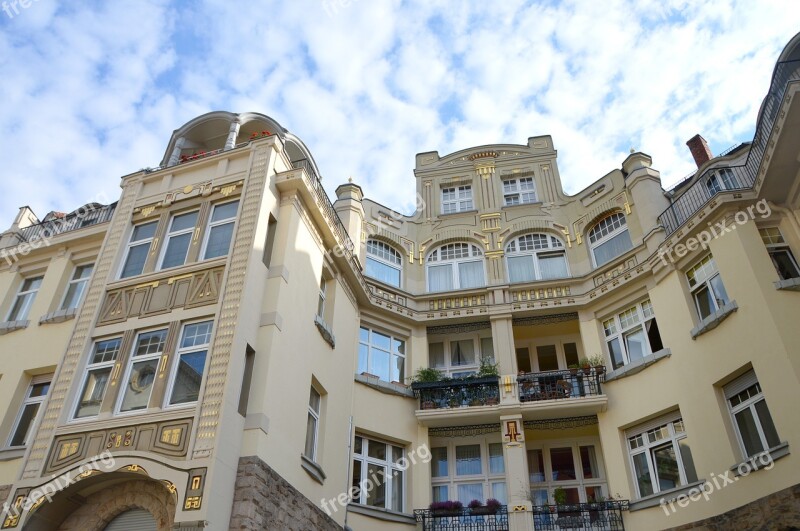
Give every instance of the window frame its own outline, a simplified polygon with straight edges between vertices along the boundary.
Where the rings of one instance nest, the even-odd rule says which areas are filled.
[[[507,279],[512,284],[541,281],[555,280],[563,278],[570,278],[571,274],[566,253],[566,249],[561,239],[553,235],[546,233],[532,233],[520,234],[512,240],[506,245],[505,252],[505,260]],[[540,255],[558,255],[563,258],[567,276],[561,277],[543,278],[541,272]],[[532,263],[532,270],[534,278],[526,280],[512,280],[509,259],[518,257],[531,257]],[[547,244],[545,247],[522,250],[521,247],[522,240],[530,237],[535,247],[538,237],[544,237]]]
[[[38,293],[43,283],[44,275],[24,277],[11,304],[6,321],[22,321],[27,320],[31,309]],[[27,281],[36,286],[24,290]],[[23,296],[25,298],[17,311],[17,304]]]
[[[241,206],[240,198],[237,198],[230,201],[219,202],[212,205],[209,214],[208,222],[206,223],[205,232],[199,255],[201,261],[217,259],[230,254],[233,241],[235,237],[236,224]],[[213,228],[224,225],[229,223],[234,225],[231,233],[231,237],[228,243],[228,253],[210,258],[206,257],[207,248],[211,233]],[[234,203],[238,203],[234,216],[213,222],[213,216],[216,208]]]
[[[595,269],[609,264],[619,257],[633,249],[633,242],[630,236],[626,215],[621,211],[616,211],[609,214],[603,217],[593,224],[587,235],[589,244],[592,263]],[[598,265],[596,254],[597,249],[623,233],[627,233],[631,244],[630,248],[606,261]],[[604,231],[606,227],[614,224],[616,220],[621,220],[620,224],[612,228],[607,232],[598,236],[596,234]]]
[[[11,429],[6,440],[6,448],[26,448],[30,443],[30,437],[42,411],[44,403],[48,397],[52,384],[53,374],[47,374],[32,377],[27,385],[24,397],[20,404]],[[31,420],[24,438],[23,444],[19,445],[13,445],[11,444],[17,433],[24,413],[27,407],[35,404],[38,406],[35,414]],[[43,395],[35,397],[30,396],[35,386],[41,385],[46,383],[47,389]]]
[[[730,303],[731,300],[723,281],[720,273],[712,254],[710,252],[700,259],[694,262],[692,266],[687,269],[685,273],[697,314],[701,321],[712,315],[726,304]],[[703,315],[700,306],[698,298],[698,294],[705,288],[712,296],[710,299],[714,307],[708,315]],[[718,277],[726,298],[718,299],[717,294],[711,281]],[[696,274],[701,271],[705,274],[705,278],[701,281],[696,280],[697,276],[691,278],[690,273]],[[702,271],[707,264],[711,264],[712,269],[710,271]],[[718,300],[723,300],[724,304],[720,305]]]
[[[455,214],[470,211],[475,209],[474,204],[474,197],[471,182],[470,184],[452,185],[441,188],[440,199],[441,197],[441,215]],[[454,195],[451,199],[446,198],[447,194],[451,193],[451,190]]]
[[[159,369],[162,363],[161,358],[166,355],[169,341],[169,329],[162,326],[137,331],[129,351],[125,360],[125,367],[122,373],[113,411],[115,416],[121,416],[139,414],[150,411],[150,403],[152,399],[152,394],[158,375]],[[146,406],[143,408],[122,411],[123,403],[126,395],[133,366],[136,363],[152,361],[157,360],[153,383],[151,384]],[[165,331],[163,348],[160,352],[135,356],[140,337],[145,334],[156,332]]]
[[[306,448],[308,444],[309,433],[308,428],[308,424],[306,423],[307,428],[305,442],[303,449],[302,455],[311,461],[318,464],[319,446],[319,433],[320,429],[323,394],[312,384],[310,387],[309,399],[306,421],[310,415],[314,420],[312,456],[306,455]],[[317,410],[314,409],[312,397],[316,394],[317,399]]]
[[[380,240],[372,239],[368,239],[365,244],[366,250],[365,266],[364,271],[366,276],[379,282],[401,289],[402,285],[403,270],[402,255],[392,246]],[[373,261],[382,266],[387,267],[397,272],[397,285],[385,281],[372,276],[367,273],[367,268],[370,261]],[[374,247],[378,247],[393,258],[389,259],[371,250],[370,245],[372,244]]]
[[[401,338],[395,334],[382,331],[367,324],[362,324],[359,328],[359,348],[357,364],[358,375],[364,372],[377,376],[381,381],[403,383],[406,378],[406,370],[407,354],[405,350],[408,343],[407,339]],[[389,379],[384,379],[382,375],[373,372],[373,349],[376,349],[389,355]],[[375,333],[389,338],[389,351],[373,343],[372,338]],[[402,374],[399,374],[397,380],[393,379],[393,370],[396,366],[395,359],[402,359]],[[367,346],[367,361],[365,370],[361,370],[361,346]],[[362,331],[367,331],[367,342],[365,343],[362,337]],[[396,344],[399,344],[400,349],[396,349]]]
[[[432,336],[428,336],[428,366],[442,372],[445,376],[453,378],[462,378],[478,372],[482,359],[489,358],[493,364],[496,360],[491,330],[475,332],[463,334],[443,336],[441,341],[431,341]],[[459,365],[452,364],[452,344],[467,341],[472,342],[475,359],[474,363]],[[430,352],[432,344],[437,344],[440,343],[443,345],[443,351],[444,365],[437,366],[433,366]],[[492,346],[491,356],[484,355],[484,342],[486,339]]]
[[[589,503],[587,488],[599,488],[603,497],[608,498],[609,494],[608,480],[604,464],[604,459],[600,440],[595,437],[580,437],[575,438],[535,441],[527,444],[525,448],[528,465],[528,472],[531,500],[534,505],[538,505],[533,492],[547,490],[547,504],[554,505],[553,492],[555,488],[576,489],[581,503]],[[576,479],[555,479],[553,472],[553,462],[551,450],[571,448]],[[581,447],[593,447],[595,463],[597,470],[597,478],[585,478],[581,453]],[[540,451],[542,456],[542,481],[532,481],[532,461],[530,456],[533,451]]]
[[[706,190],[709,192],[710,196],[713,196],[720,192],[727,190],[733,190],[738,188],[735,183],[735,176],[732,170],[728,167],[723,167],[715,170],[712,173],[705,181]]]
[[[601,320],[606,348],[611,367],[615,370],[629,365],[632,361],[630,355],[627,339],[635,329],[641,330],[646,340],[645,342],[646,352],[642,357],[643,360],[656,352],[653,348],[648,332],[647,324],[652,320],[657,327],[656,315],[651,300],[647,298],[615,313],[606,319]],[[615,367],[614,358],[610,345],[616,339],[621,349],[623,362],[619,367]],[[623,324],[623,316],[632,310],[635,311],[636,320],[628,324]],[[608,327],[609,322],[613,328]]]
[[[76,309],[81,305],[86,294],[86,289],[91,279],[94,272],[94,263],[88,264],[78,265],[73,269],[73,273],[70,280],[68,281],[66,289],[59,308],[61,310],[69,310],[74,308]],[[70,289],[72,286],[79,284],[84,284],[80,289],[80,293],[74,306],[64,307],[67,302]],[[75,277],[78,273],[78,271],[84,270],[87,268],[91,269],[88,276],[84,278],[82,277],[76,279]]]
[[[447,470],[447,476],[434,476],[433,459],[431,459],[430,481],[431,499],[436,500],[435,492],[436,488],[446,487],[449,500],[459,500],[458,489],[459,485],[481,485],[483,504],[487,499],[495,497],[494,487],[498,484],[502,484],[505,492],[505,500],[499,500],[506,505],[509,497],[509,488],[507,478],[508,467],[503,450],[503,444],[499,435],[490,436],[462,437],[455,440],[434,439],[429,444],[432,456],[435,449],[446,448]],[[479,446],[481,472],[477,474],[457,474],[457,448],[475,446]],[[501,472],[491,472],[491,446],[500,447],[503,465]],[[470,500],[462,502],[465,508]]]
[[[148,255],[152,253],[152,248],[158,228],[159,220],[152,220],[134,224],[132,226],[119,268],[116,277],[120,280],[136,277],[143,274],[146,267],[147,267]],[[126,276],[123,276],[127,263],[132,248],[142,246],[147,244],[147,250],[141,270],[137,273]],[[154,226],[153,235],[139,240],[133,241],[132,239],[138,227],[142,227],[151,224]]]
[[[501,182],[503,197],[503,206],[513,206],[538,203],[538,196],[534,177],[514,177],[512,173],[510,177],[502,176]],[[529,181],[531,186],[530,189],[522,189],[522,181]],[[519,201],[515,203],[508,200],[512,196],[518,196]],[[532,198],[526,201],[522,200],[524,195],[532,195]],[[513,187],[506,187],[513,182]]]
[[[723,392],[725,396],[725,400],[740,450],[746,460],[772,448],[766,438],[762,420],[756,408],[756,404],[763,402],[777,435],[777,427],[776,427],[764,395],[763,388],[752,369],[723,387]],[[754,421],[758,437],[762,447],[762,451],[749,455],[736,418],[736,414],[749,409]],[[756,386],[756,393],[735,405],[730,402],[736,397]],[[740,391],[737,387],[743,387]]]
[[[760,237],[765,246],[778,276],[782,280],[788,280],[794,278],[800,278],[800,265],[793,255],[790,245],[786,241],[778,226],[758,227]],[[775,257],[779,253],[785,253],[790,263],[794,268],[796,275],[792,277],[784,278],[776,262]]]
[[[114,373],[114,367],[116,363],[120,362],[120,355],[122,352],[123,335],[94,339],[85,364],[82,371],[81,385],[77,389],[77,393],[71,410],[70,421],[83,421],[97,418],[100,415],[103,403],[106,399]],[[81,406],[82,397],[86,388],[87,383],[90,372],[105,369],[110,369],[108,379],[105,385],[97,415],[92,415],[78,416],[78,410]],[[110,360],[93,363],[92,359],[96,354],[99,344],[114,341],[119,342],[115,356]]]
[[[483,252],[476,244],[469,242],[455,242],[442,245],[431,251],[426,258],[425,266],[426,278],[426,287],[428,293],[444,293],[457,290],[466,289],[480,289],[486,287],[486,266]],[[465,288],[460,286],[460,266],[463,264],[476,263],[480,261],[483,280],[483,285]],[[432,291],[430,283],[431,278],[430,273],[431,267],[449,266],[452,284],[451,288],[438,291]],[[444,249],[455,249],[458,246],[466,246],[468,252],[467,256],[457,257],[442,259],[441,257]]]
[[[324,322],[325,307],[326,303],[327,291],[327,279],[323,276],[321,277],[318,296],[318,302],[316,316]]]
[[[203,390],[206,374],[206,368],[208,367],[211,344],[214,337],[214,319],[207,318],[189,321],[182,323],[180,332],[174,353],[169,355],[174,358],[171,362],[169,377],[163,398],[162,409],[172,409],[194,407],[200,400]],[[198,397],[195,401],[172,404],[172,394],[176,381],[182,355],[190,354],[202,351],[206,351],[198,392]],[[210,323],[208,342],[200,345],[194,345],[190,347],[181,347],[188,326]]]
[[[194,235],[198,229],[199,214],[199,210],[195,209],[188,209],[190,210],[179,212],[175,212],[171,214],[160,248],[155,270],[159,271],[186,266],[191,251],[192,243],[194,239]],[[166,257],[167,251],[172,238],[189,234],[189,240],[183,260],[181,264],[164,267],[163,263]],[[195,214],[195,221],[192,227],[178,230],[173,232],[172,227],[177,217]]]
[[[408,487],[406,469],[398,465],[397,461],[405,458],[406,450],[403,446],[358,434],[354,438],[354,444],[351,459],[352,467],[351,480],[351,487],[355,487],[354,478],[356,461],[361,464],[360,476],[357,484],[358,488],[358,498],[351,498],[351,503],[374,508],[403,513],[407,505],[407,495]],[[368,481],[373,481],[368,475],[370,465],[383,467],[383,473],[385,489],[384,494],[384,507],[367,504],[368,491],[360,487]],[[369,444],[385,445],[386,460],[382,460],[369,456]],[[400,509],[392,507],[396,476],[401,478],[402,491],[400,497]],[[400,459],[395,460],[394,449],[400,449]],[[361,442],[361,453],[355,453],[359,438]]]

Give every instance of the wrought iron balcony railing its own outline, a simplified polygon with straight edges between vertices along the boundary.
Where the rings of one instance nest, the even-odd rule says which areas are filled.
[[[593,367],[588,369],[574,369],[521,374],[517,376],[517,382],[520,402],[527,402],[560,399],[572,399],[593,396],[598,396],[602,394],[601,384],[605,370],[605,367]]]
[[[507,506],[501,506],[494,513],[486,514],[487,508],[481,507],[476,509],[464,508],[452,510],[415,510],[414,514],[417,522],[422,524],[422,531],[509,531]]]
[[[569,529],[595,531],[624,531],[622,512],[628,509],[629,502],[625,500],[612,500],[603,502],[589,503],[533,506],[534,530],[539,531],[560,531]]]
[[[434,382],[418,382],[412,383],[412,389],[420,401],[420,409],[443,409],[475,406],[498,405],[500,400],[498,377],[490,377],[457,379]]]
[[[105,206],[90,204],[78,210],[63,217],[40,223],[26,227],[20,230],[21,237],[27,242],[32,242],[42,239],[46,240],[60,234],[97,224],[104,223],[111,220],[117,203],[113,203]]]

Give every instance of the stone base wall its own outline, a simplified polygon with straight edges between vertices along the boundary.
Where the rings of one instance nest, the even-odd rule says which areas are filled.
[[[717,516],[674,528],[673,531],[726,531],[736,529],[767,530],[772,531],[800,531],[800,484],[798,484]]]
[[[336,522],[273,470],[257,456],[242,457],[239,461],[230,526],[230,530],[321,531],[343,531]]]
[[[12,490],[12,486],[13,485],[10,484],[6,485],[0,485],[0,505],[5,502],[10,494],[11,488]]]

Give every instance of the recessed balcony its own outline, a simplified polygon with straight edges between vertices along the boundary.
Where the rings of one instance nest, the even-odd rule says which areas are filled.
[[[419,408],[416,413],[418,418],[424,425],[433,426],[459,425],[468,419],[472,422],[478,422],[482,420],[489,422],[497,420],[497,412],[500,401],[499,379],[495,376],[457,379],[450,379],[434,382],[412,382],[412,389],[415,395],[419,400]]]
[[[517,391],[524,418],[550,418],[564,416],[592,415],[605,410],[608,400],[602,389],[605,366],[538,372],[522,373],[517,376]]]
[[[600,502],[573,504],[535,506],[532,508],[534,527],[537,531],[559,531],[567,529],[595,531],[624,531],[622,512],[628,509],[628,500],[609,500]]]
[[[445,530],[456,531],[509,531],[507,506],[503,505],[494,510],[487,507],[470,508],[466,507],[455,509],[426,509],[414,511],[416,521],[420,524],[423,531]]]

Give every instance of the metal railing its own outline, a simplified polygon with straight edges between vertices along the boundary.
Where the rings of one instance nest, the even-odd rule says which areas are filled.
[[[500,507],[492,514],[481,514],[487,509],[483,507],[476,509],[464,508],[453,510],[435,510],[427,509],[414,511],[416,521],[422,524],[422,531],[509,531],[507,506]]]
[[[535,531],[559,531],[568,529],[598,531],[624,531],[622,512],[628,509],[629,502],[625,500],[602,501],[604,502],[557,505],[548,505],[536,506],[532,508]]]
[[[707,185],[709,179],[719,168],[708,168],[694,183],[673,200],[672,204],[658,216],[659,223],[664,227],[667,236],[669,236],[716,195],[723,192],[752,189],[781,103],[789,82],[800,80],[800,61],[779,62],[775,68],[770,90],[763,103],[759,121],[756,126],[756,131],[747,158],[743,164],[729,167],[735,177],[733,186],[722,188]]]
[[[110,221],[116,207],[116,202],[109,205],[92,207],[91,204],[65,216],[65,217],[51,220],[26,227],[19,231],[20,236],[27,242],[36,241],[42,239],[48,239],[60,234],[86,227]]]
[[[601,384],[606,367],[593,367],[586,369],[573,369],[541,372],[535,373],[524,373],[517,376],[518,393],[521,402],[528,402],[545,400],[572,399],[590,396],[598,396],[602,394]]]
[[[437,382],[418,382],[412,383],[412,389],[420,401],[420,409],[443,409],[491,405],[498,405],[500,400],[498,377],[486,377],[482,378],[471,378],[448,380]]]

